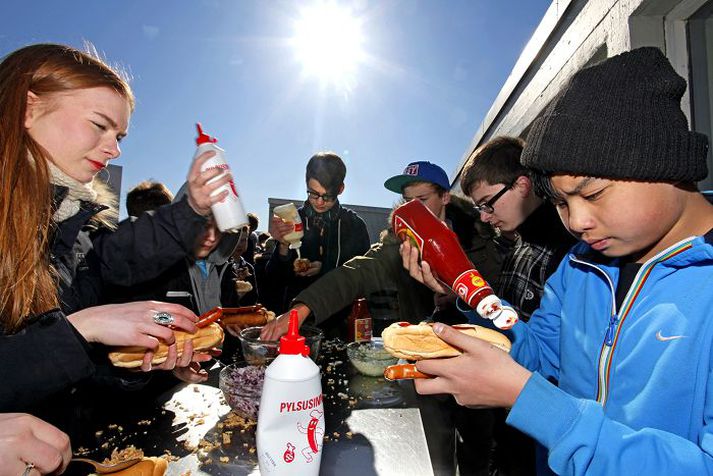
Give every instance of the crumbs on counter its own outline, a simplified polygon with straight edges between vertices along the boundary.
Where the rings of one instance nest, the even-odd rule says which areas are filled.
[[[144,454],[143,450],[139,449],[132,445],[130,445],[125,448],[120,450],[118,448],[114,448],[112,452],[110,457],[104,459],[103,464],[109,465],[118,463],[129,459],[138,458],[143,458]]]

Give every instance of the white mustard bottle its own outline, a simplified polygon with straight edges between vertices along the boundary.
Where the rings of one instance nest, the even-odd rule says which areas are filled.
[[[232,177],[230,182],[216,189],[212,194],[215,195],[227,190],[229,195],[220,202],[211,205],[211,209],[217,226],[221,232],[237,233],[245,226],[249,225],[248,218],[239,196],[238,191]],[[225,158],[225,151],[216,145],[217,139],[204,133],[200,123],[196,124],[198,135],[196,139],[197,148],[193,160],[194,160],[203,153],[210,150],[215,152],[215,155],[206,161],[201,168],[201,172],[211,169],[216,168],[230,172],[230,168]],[[214,181],[222,176],[218,176]]]
[[[301,241],[304,235],[302,220],[294,203],[290,202],[283,205],[277,206],[273,209],[273,213],[279,217],[285,222],[293,224],[293,231],[284,235],[284,239],[290,243],[290,248],[298,251],[301,246]]]
[[[305,338],[299,335],[297,311],[290,311],[288,333],[280,338],[279,355],[266,369],[258,418],[256,441],[260,473],[264,475],[292,475],[317,476],[319,473],[325,427],[323,400],[319,367],[309,358],[309,348],[305,343]]]

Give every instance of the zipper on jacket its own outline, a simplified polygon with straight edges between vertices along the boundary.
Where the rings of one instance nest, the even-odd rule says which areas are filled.
[[[614,285],[606,272],[595,265],[578,259],[573,256],[569,259],[575,262],[589,266],[601,272],[606,278],[612,293],[612,311],[602,347],[600,351],[598,366],[598,387],[596,400],[604,407],[608,397],[609,378],[612,362],[612,355],[621,327],[628,316],[640,292],[654,267],[658,264],[671,258],[683,252],[692,247],[691,243],[696,237],[689,237],[662,251],[644,263],[636,274],[623,300],[619,316],[616,310],[616,298]]]
[[[616,298],[614,285],[609,275],[602,269],[592,263],[578,259],[573,256],[569,258],[575,262],[592,268],[604,276],[609,287],[611,295],[611,311],[603,345],[600,350],[598,361],[598,367],[597,378],[598,386],[596,400],[601,403],[606,400],[607,391],[606,372],[606,363],[611,352],[618,320],[616,305]]]

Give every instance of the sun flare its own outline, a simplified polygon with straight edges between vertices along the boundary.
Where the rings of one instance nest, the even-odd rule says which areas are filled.
[[[333,3],[321,3],[301,11],[299,19],[295,23],[295,34],[292,40],[299,62],[302,64],[305,74],[318,77],[323,81],[335,84],[352,82],[358,66],[363,61],[364,55],[362,48],[363,39],[361,29],[361,20],[357,18],[347,9],[338,6]]]

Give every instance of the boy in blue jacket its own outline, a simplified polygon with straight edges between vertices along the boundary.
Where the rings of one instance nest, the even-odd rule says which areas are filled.
[[[540,473],[613,475],[634,474],[713,474],[713,230],[713,207],[694,185],[706,176],[707,138],[690,130],[679,103],[687,85],[657,48],[642,48],[621,54],[577,73],[533,123],[522,158],[523,164],[539,172],[539,185],[554,202],[565,225],[582,241],[569,252],[547,283],[541,305],[528,322],[515,324],[509,336],[514,344],[510,355],[439,323],[434,327],[440,338],[465,351],[457,358],[418,362],[418,369],[437,378],[415,383],[419,394],[452,393],[461,405],[512,407],[506,422],[533,437],[547,449],[546,466],[539,467]],[[428,263],[418,264],[416,251],[405,245],[402,250],[405,264],[413,275],[436,288]]]

